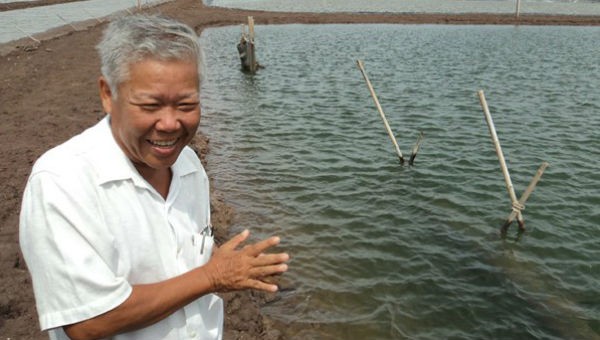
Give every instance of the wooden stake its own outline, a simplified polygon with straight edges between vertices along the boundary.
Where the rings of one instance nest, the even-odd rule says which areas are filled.
[[[367,75],[362,61],[357,59],[357,64],[366,82],[372,97],[383,121],[384,125],[389,137],[394,145],[396,152],[402,165],[404,163],[404,159],[401,152],[398,144],[394,136],[388,123],[384,113],[379,102],[376,94]]]
[[[423,131],[422,133],[421,131],[417,139],[417,140],[412,149],[411,154],[409,161],[409,165],[413,165],[414,163],[414,159],[415,159],[421,144],[424,137]]]
[[[249,71],[254,74],[256,72],[257,66],[256,58],[255,53],[255,38],[254,25],[254,21],[252,16],[248,16],[248,20],[249,42],[247,46],[247,52],[249,67]]]
[[[252,74],[256,73],[257,69],[261,67],[256,60],[255,52],[254,35],[254,22],[253,17],[249,16],[248,19],[248,28],[249,32],[247,34],[245,30],[245,25],[242,24],[242,32],[241,36],[240,41],[237,45],[237,49],[240,57],[242,71],[247,72]]]
[[[248,20],[249,38],[252,43],[254,42],[255,35],[254,28],[254,20],[252,16],[250,16],[249,15]]]
[[[545,170],[549,165],[547,162],[543,162],[532,179],[530,183],[518,201],[518,202],[522,208],[535,188],[542,175]],[[504,234],[517,215],[519,210],[517,209],[513,209],[502,228],[503,235]]]
[[[519,206],[511,179],[507,168],[506,163],[498,138],[492,118],[490,113],[488,107],[483,91],[479,89],[478,93],[479,99],[484,112],[485,117],[489,130],[491,137],[495,147],[496,153],[500,163],[501,168],[504,178],[507,190],[514,208],[515,207]],[[524,230],[524,221],[520,210],[517,210],[516,216],[521,230]]]

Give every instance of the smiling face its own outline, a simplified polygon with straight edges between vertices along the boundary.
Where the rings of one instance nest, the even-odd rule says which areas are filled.
[[[117,143],[143,176],[169,172],[170,167],[174,164],[183,148],[189,143],[195,134],[200,120],[199,89],[199,76],[196,62],[182,61],[166,61],[146,59],[129,66],[129,78],[118,86],[118,95],[113,97],[105,78],[100,78],[100,93],[104,110],[111,115],[111,130]]]

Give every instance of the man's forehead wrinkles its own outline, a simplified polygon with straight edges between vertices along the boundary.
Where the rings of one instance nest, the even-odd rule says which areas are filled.
[[[139,91],[141,92],[129,91],[129,98],[133,100],[145,100],[149,99],[154,100],[158,100],[175,99],[177,100],[193,98],[194,99],[199,98],[199,92],[195,91],[184,93],[172,95],[167,94],[163,93],[154,93]]]

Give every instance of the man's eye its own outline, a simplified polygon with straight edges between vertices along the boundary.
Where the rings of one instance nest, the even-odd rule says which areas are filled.
[[[140,104],[139,107],[146,111],[155,111],[159,109],[160,107],[160,105],[158,104]]]
[[[198,105],[198,103],[182,103],[178,105],[178,108],[183,111],[191,111],[196,109]]]

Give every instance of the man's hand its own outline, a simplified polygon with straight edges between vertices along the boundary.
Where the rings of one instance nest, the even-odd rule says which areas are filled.
[[[271,237],[253,244],[246,245],[239,249],[240,245],[247,239],[250,234],[248,230],[244,230],[243,232],[235,236],[220,247],[215,249],[210,260],[203,268],[215,291],[226,291],[246,289],[256,289],[270,292],[274,292],[278,290],[278,286],[268,282],[268,277],[287,271],[288,267],[284,262],[288,261],[289,257],[287,253],[269,254],[263,253],[269,248],[278,245],[280,241],[279,237]]]

